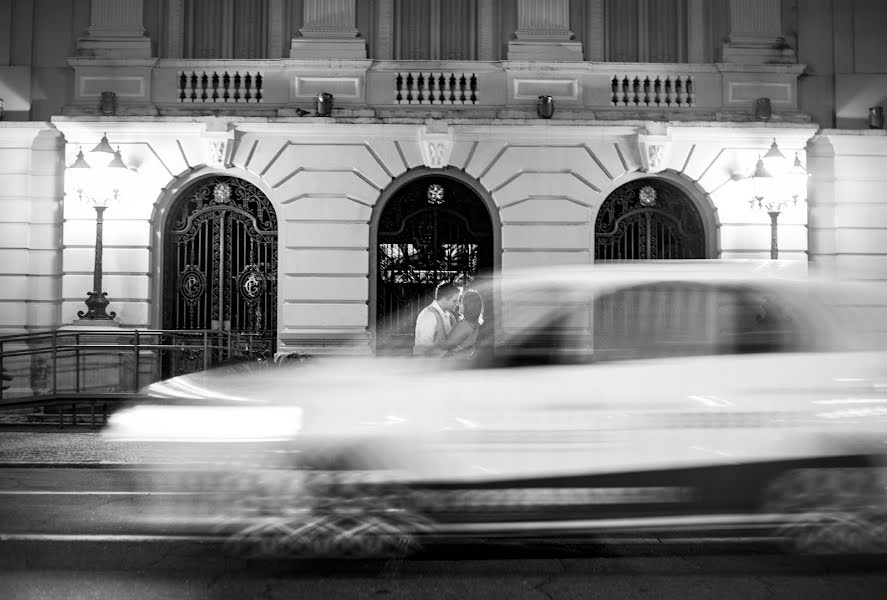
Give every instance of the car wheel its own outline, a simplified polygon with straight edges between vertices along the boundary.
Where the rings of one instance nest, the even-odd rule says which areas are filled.
[[[230,544],[242,552],[263,556],[342,557],[376,558],[404,556],[419,547],[419,538],[431,528],[430,523],[413,507],[409,490],[402,486],[362,482],[358,472],[303,471],[299,474],[300,490],[288,486],[286,496],[276,496],[276,502],[270,504],[264,496],[260,506],[247,506],[254,495],[243,496],[239,518],[226,524]]]
[[[777,535],[789,540],[798,552],[818,554],[884,552],[887,548],[887,505],[883,479],[879,469],[865,466],[859,467],[807,468],[789,470],[776,477],[765,490],[764,512],[782,517],[784,524],[778,528]]]

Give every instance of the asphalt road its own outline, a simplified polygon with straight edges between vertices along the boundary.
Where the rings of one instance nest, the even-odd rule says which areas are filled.
[[[714,540],[663,541],[656,538],[597,539],[565,544],[554,539],[504,543],[452,543],[429,548],[403,561],[313,560],[250,558],[230,551],[221,541],[177,525],[150,526],[150,502],[167,493],[179,493],[178,484],[161,473],[125,465],[98,468],[29,466],[0,467],[0,599],[72,598],[550,598],[806,598],[883,599],[887,593],[887,557],[802,557],[783,554],[774,545],[748,540],[738,543]]]

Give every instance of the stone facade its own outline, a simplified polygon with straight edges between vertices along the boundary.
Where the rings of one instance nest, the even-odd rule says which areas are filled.
[[[675,185],[695,203],[705,223],[707,258],[768,260],[770,235],[768,214],[750,209],[747,176],[774,140],[790,159],[797,153],[811,173],[808,201],[784,212],[779,219],[780,257],[839,278],[887,280],[887,203],[881,193],[887,143],[884,131],[867,130],[864,118],[845,119],[850,106],[836,110],[840,128],[819,118],[851,88],[834,90],[812,101],[825,82],[816,74],[798,84],[806,51],[773,22],[785,3],[764,0],[728,2],[734,12],[766,5],[769,20],[733,18],[724,48],[710,48],[697,28],[688,34],[688,63],[672,64],[605,62],[603,2],[547,2],[533,13],[529,2],[502,2],[494,16],[486,5],[478,12],[478,47],[484,61],[398,61],[392,2],[337,2],[335,14],[318,12],[322,3],[302,2],[303,14],[290,14],[293,3],[269,1],[268,15],[289,19],[271,30],[268,47],[287,53],[286,32],[292,34],[294,54],[251,60],[186,60],[181,15],[190,2],[171,2],[167,18],[178,24],[159,36],[151,31],[153,2],[103,3],[77,3],[65,25],[70,44],[67,57],[20,57],[24,45],[14,35],[0,53],[0,91],[9,112],[0,126],[0,204],[0,277],[3,281],[0,332],[9,334],[71,325],[92,282],[96,212],[76,200],[64,168],[105,133],[138,175],[104,217],[104,282],[121,325],[134,328],[161,327],[162,233],[168,210],[187,184],[221,173],[252,182],[270,199],[279,220],[278,350],[321,351],[328,339],[346,340],[348,351],[370,352],[373,332],[373,226],[382,199],[419,173],[452,173],[485,199],[496,227],[495,266],[504,271],[534,265],[593,263],[594,222],[603,199],[621,185],[641,177],[658,177]],[[398,78],[414,73],[477,74],[478,102],[423,104],[396,100]],[[182,96],[213,91],[213,73],[262,73],[262,101],[230,103]],[[46,39],[48,23],[28,17],[22,7],[51,8],[52,1],[0,2],[0,23],[28,24],[34,39]],[[801,2],[799,32],[818,36],[824,26],[804,11],[831,2]],[[335,105],[331,117],[314,117],[316,93],[334,89]],[[703,12],[728,3],[689,2],[689,23],[704,23]],[[536,117],[536,99],[551,94],[557,107],[551,120]],[[768,122],[755,119],[754,99],[769,96],[774,114]],[[64,72],[64,86],[44,100],[31,93]],[[117,93],[116,114],[103,115],[98,101],[103,90]],[[344,58],[309,56],[316,48],[342,49]],[[656,78],[682,81],[682,88],[653,89]],[[498,31],[495,24],[513,21],[513,34]],[[856,16],[872,7],[858,2]]]

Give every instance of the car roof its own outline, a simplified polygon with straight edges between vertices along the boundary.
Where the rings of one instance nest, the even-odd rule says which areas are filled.
[[[797,268],[783,264],[762,265],[760,261],[737,261],[701,260],[671,261],[639,261],[612,263],[598,263],[591,265],[564,265],[505,270],[494,279],[506,287],[529,287],[554,285],[581,288],[614,288],[661,282],[692,282],[704,284],[738,284],[743,283],[758,285],[802,285],[815,283],[819,280],[813,277],[799,276]]]

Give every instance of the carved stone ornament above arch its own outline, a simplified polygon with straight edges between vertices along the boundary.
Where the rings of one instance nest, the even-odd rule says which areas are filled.
[[[657,173],[662,171],[667,168],[670,160],[672,146],[672,142],[669,136],[665,135],[656,135],[638,134],[637,139],[638,148],[642,170],[647,173]]]
[[[202,137],[205,143],[206,159],[206,164],[211,167],[220,169],[228,167],[234,135],[234,131],[207,131],[202,133]]]
[[[438,169],[448,166],[453,146],[453,131],[452,127],[448,127],[446,132],[432,132],[427,126],[420,129],[418,134],[420,147],[424,165],[429,168]]]

